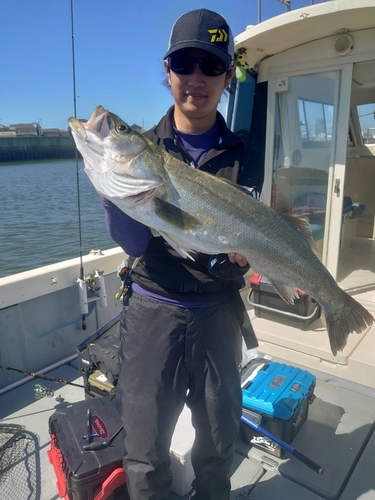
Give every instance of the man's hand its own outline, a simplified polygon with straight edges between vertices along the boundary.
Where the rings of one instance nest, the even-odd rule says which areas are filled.
[[[242,255],[235,253],[231,253],[229,254],[220,254],[212,256],[211,257],[208,264],[208,270],[212,275],[225,280],[237,280],[243,277],[249,269],[250,267],[246,259]]]
[[[248,263],[245,257],[240,254],[236,253],[228,253],[228,257],[231,264],[237,264],[241,267],[243,267],[247,265]]]

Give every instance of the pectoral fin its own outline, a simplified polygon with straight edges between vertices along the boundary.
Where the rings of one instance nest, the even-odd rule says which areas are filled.
[[[155,211],[156,215],[173,226],[179,229],[192,230],[200,228],[202,225],[200,221],[188,213],[173,205],[165,201],[158,198],[154,198],[155,206]]]

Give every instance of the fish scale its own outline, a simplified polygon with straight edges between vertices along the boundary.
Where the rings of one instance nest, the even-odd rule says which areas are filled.
[[[226,180],[195,169],[173,157],[130,127],[116,115],[98,106],[86,123],[70,117],[69,122],[76,145],[85,162],[85,170],[98,193],[112,202],[131,217],[147,226],[160,235],[184,257],[191,258],[195,251],[211,255],[233,252],[244,255],[255,271],[268,278],[275,289],[286,302],[293,303],[297,289],[308,293],[320,304],[325,315],[331,350],[334,355],[345,347],[349,333],[365,331],[374,321],[373,316],[359,303],[339,287],[328,271],[310,248],[314,245],[307,221],[294,217],[280,214],[254,198],[242,188]]]

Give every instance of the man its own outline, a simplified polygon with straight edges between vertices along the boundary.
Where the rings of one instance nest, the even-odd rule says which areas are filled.
[[[126,437],[124,461],[130,500],[161,500],[167,498],[172,479],[169,469],[169,448],[175,425],[185,403],[191,408],[196,437],[192,452],[192,462],[195,473],[193,499],[198,500],[230,500],[229,472],[234,452],[234,442],[238,433],[242,402],[238,365],[241,359],[242,333],[247,334],[247,346],[254,348],[257,344],[235,282],[250,268],[245,259],[237,254],[214,256],[194,253],[194,261],[182,257],[161,237],[152,236],[149,228],[131,219],[108,201],[103,200],[110,235],[132,258],[141,257],[132,274],[132,291],[125,298],[121,324],[120,371],[117,389]],[[204,9],[187,12],[177,20],[173,26],[164,65],[174,104],[156,126],[145,135],[174,156],[190,165],[250,188],[260,188],[264,176],[259,153],[228,129],[223,118],[217,111],[218,102],[224,90],[228,88],[235,72],[233,36],[226,20],[218,14]]]

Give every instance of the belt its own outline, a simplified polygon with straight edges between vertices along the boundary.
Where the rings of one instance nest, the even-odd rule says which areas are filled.
[[[198,294],[218,292],[223,290],[228,287],[229,282],[215,282],[204,284],[201,283],[197,284],[164,284],[153,282],[153,281],[138,275],[134,273],[132,278],[136,277],[135,282],[140,281],[140,286],[143,283],[151,288],[157,288],[169,291],[173,291],[179,293],[187,294],[188,293],[194,293]]]

